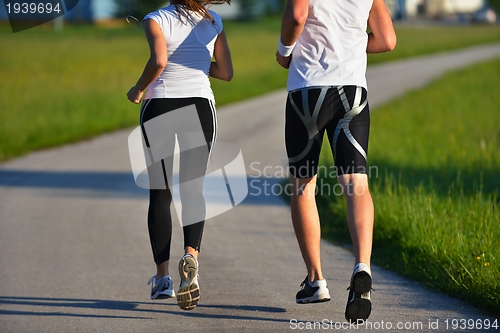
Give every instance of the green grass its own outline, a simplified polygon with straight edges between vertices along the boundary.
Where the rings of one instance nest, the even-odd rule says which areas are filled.
[[[0,162],[34,150],[88,138],[103,132],[136,125],[138,121],[138,107],[128,102],[125,95],[141,73],[149,53],[144,36],[132,28],[109,29],[67,26],[63,32],[55,33],[46,27],[36,28],[14,34],[4,25],[0,30],[1,49],[0,58]],[[287,71],[275,64],[275,51],[280,28],[280,19],[276,17],[257,22],[226,22],[225,27],[232,52],[236,76],[231,83],[212,80],[214,92],[219,106],[285,87]],[[485,42],[500,41],[500,26],[440,27],[401,27],[397,28],[399,40],[396,50],[389,54],[369,56],[369,62],[373,63],[421,54],[443,51]]]
[[[490,26],[485,25],[443,26],[420,26],[396,25],[395,28],[397,35],[397,45],[394,51],[380,54],[369,55],[368,60],[369,64],[373,64],[388,61],[440,52],[450,51],[474,45],[495,42],[500,42],[500,25]]]
[[[373,128],[370,146],[370,164],[376,166],[380,173],[371,181],[376,210],[376,222],[374,260],[383,266],[400,272],[437,289],[465,299],[487,310],[499,312],[499,218],[497,189],[500,188],[498,147],[500,142],[498,106],[500,102],[498,93],[500,65],[498,61],[448,76],[423,91],[413,92],[387,106],[381,107],[372,115]],[[101,29],[89,27],[67,27],[61,34],[42,28],[12,34],[8,27],[0,27],[1,52],[0,59],[0,162],[34,150],[79,140],[120,128],[137,125],[139,107],[128,102],[125,95],[140,74],[149,54],[144,36],[132,28],[118,29]],[[231,83],[212,81],[218,105],[226,104],[285,87],[287,72],[275,64],[275,52],[280,27],[279,18],[270,18],[260,22],[226,22],[225,27],[233,56],[235,76]],[[369,64],[455,49],[472,45],[500,41],[500,26],[433,27],[413,26],[397,26],[398,42],[396,50],[390,53],[369,56]],[[325,238],[339,242],[348,242],[343,201],[332,197],[319,199]]]
[[[492,314],[500,314],[500,217],[499,206],[500,172],[500,115],[499,111],[500,99],[500,59],[449,74],[421,90],[410,92],[398,99],[378,108],[372,114],[372,126],[369,155],[371,190],[375,207],[374,262],[425,284],[432,288],[463,299]],[[323,226],[323,238],[342,243],[350,242],[345,219],[346,214],[343,198],[334,196],[318,197]],[[325,149],[321,161],[327,166],[334,162]],[[333,179],[322,179],[323,183]]]
[[[122,31],[82,28],[78,29],[68,29],[63,33],[53,33],[49,31],[38,30],[15,34],[3,32],[0,36],[4,49],[0,54],[1,91],[0,96],[0,160],[4,160],[33,150],[87,138],[103,132],[131,125],[138,122],[138,109],[126,101],[126,92],[135,82],[138,72],[138,61],[148,56],[147,45],[141,37]]]

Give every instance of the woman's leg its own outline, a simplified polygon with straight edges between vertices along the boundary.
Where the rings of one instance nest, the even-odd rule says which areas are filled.
[[[150,190],[150,199],[148,215],[148,227],[151,245],[153,253],[153,257],[156,264],[157,270],[156,278],[159,279],[162,277],[169,275],[169,265],[172,229],[172,221],[170,209],[170,205],[172,200],[172,196],[169,189],[164,190]]]
[[[188,99],[184,102],[194,104],[196,111],[196,119],[187,116],[189,123],[182,126],[184,129],[177,134],[180,152],[179,179],[179,185],[182,207],[182,221],[184,236],[184,244],[185,252],[192,254],[196,259],[200,249],[206,214],[206,205],[203,193],[203,189],[204,179],[211,151],[216,138],[217,123],[216,118],[215,109],[211,101],[201,98]]]
[[[157,161],[150,165],[147,170],[150,183],[150,197],[148,213],[148,228],[153,256],[157,269],[156,279],[159,279],[165,276],[169,275],[168,265],[169,265],[172,230],[171,202],[172,204],[171,184],[173,165],[173,159],[175,144],[175,132],[171,129],[159,132],[155,128],[153,133],[148,133],[146,128],[151,129],[147,123],[169,115],[165,115],[170,111],[178,108],[176,101],[171,99],[152,99],[144,101],[141,110],[140,123],[147,148],[145,153],[153,156],[152,150],[157,149],[161,146],[161,156],[162,160]],[[150,142],[153,140],[160,140],[157,142]]]

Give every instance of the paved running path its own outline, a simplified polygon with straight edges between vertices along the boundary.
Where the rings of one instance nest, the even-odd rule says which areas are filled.
[[[331,302],[312,305],[296,305],[293,299],[306,273],[293,232],[287,205],[278,197],[263,195],[266,189],[279,190],[280,171],[286,164],[283,140],[283,108],[286,92],[278,91],[268,95],[219,109],[219,142],[232,142],[241,148],[251,186],[249,195],[241,205],[207,222],[200,260],[201,303],[195,310],[188,312],[179,309],[174,300],[151,301],[146,283],[155,272],[146,228],[147,192],[136,187],[131,176],[127,145],[130,129],[104,135],[91,140],[34,153],[0,165],[0,332],[121,332],[284,332],[301,330],[306,323],[323,322],[315,331],[340,331],[341,325],[347,328],[344,316],[347,288],[353,264],[352,254],[345,249],[323,242],[322,259],[332,298]],[[424,287],[374,265],[373,313],[370,319],[371,327],[359,327],[359,331],[394,332],[399,322],[409,332],[445,332],[447,319],[451,329],[451,319],[486,319],[480,312],[453,298],[431,292]],[[368,76],[372,109],[409,89],[420,87],[443,72],[500,55],[500,44],[496,44],[369,67]],[[176,286],[179,281],[176,271],[177,260],[182,254],[181,227],[175,224],[172,254],[172,273]]]

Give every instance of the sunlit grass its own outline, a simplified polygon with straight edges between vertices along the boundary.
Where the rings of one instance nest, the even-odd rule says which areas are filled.
[[[454,50],[468,46],[484,43],[500,42],[500,25],[489,26],[485,25],[434,26],[421,25],[402,25],[396,24],[395,27],[397,35],[397,45],[394,51],[386,53],[371,55],[369,57],[369,64],[398,59],[417,56],[432,53]]]
[[[369,163],[378,167],[379,173],[371,182],[376,211],[375,246],[374,261],[450,294],[464,298],[477,305],[499,313],[499,220],[497,191],[500,187],[499,170],[499,87],[500,65],[496,62],[452,75],[424,90],[410,93],[373,113]],[[149,54],[144,36],[132,28],[110,29],[68,26],[61,34],[45,29],[32,29],[14,35],[7,27],[0,27],[0,161],[35,150],[78,140],[120,128],[137,125],[139,108],[127,101],[125,95],[140,74]],[[225,23],[235,68],[235,78],[229,83],[212,80],[218,106],[285,87],[287,72],[275,64],[275,53],[279,32],[279,18],[271,18],[261,22]],[[476,44],[500,41],[500,26],[461,26],[449,27],[397,26],[398,42],[396,50],[390,53],[369,56],[369,64],[455,49]],[[348,241],[343,200],[330,197],[320,199],[324,236],[331,240]]]
[[[1,49],[0,55],[0,161],[24,154],[30,151],[87,138],[104,132],[138,124],[138,107],[128,102],[125,95],[141,73],[149,53],[144,35],[131,27],[111,29],[66,26],[64,31],[56,33],[46,28],[36,28],[14,34],[4,25],[0,30]],[[212,80],[213,88],[218,106],[255,96],[285,87],[287,72],[276,64],[275,55],[280,26],[280,17],[272,17],[259,22],[224,22],[231,49],[235,71],[234,79],[230,83]],[[397,49],[389,54],[369,56],[369,62],[373,63],[425,53],[457,48],[477,43],[500,41],[500,26],[438,27],[412,27],[402,26],[397,28],[399,38]]]

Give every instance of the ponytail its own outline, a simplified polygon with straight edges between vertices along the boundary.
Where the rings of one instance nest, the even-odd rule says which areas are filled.
[[[191,11],[195,12],[202,16],[203,18],[208,20],[212,23],[214,23],[214,19],[206,7],[207,5],[220,4],[226,3],[230,4],[231,0],[180,0],[175,2],[175,6],[179,17],[184,16],[189,20],[190,20],[189,14],[182,9],[187,9]],[[185,7],[180,9],[180,6]]]

